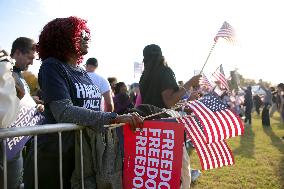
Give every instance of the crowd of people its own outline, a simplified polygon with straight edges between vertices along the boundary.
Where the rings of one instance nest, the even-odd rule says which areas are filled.
[[[284,92],[284,84],[280,83],[276,86],[265,86],[261,82],[257,85],[258,89],[252,92],[252,86],[248,86],[245,88],[240,88],[237,92],[234,90],[228,93],[224,93],[220,96],[226,104],[240,116],[244,118],[244,123],[249,126],[252,124],[252,119],[251,114],[255,111],[257,115],[261,117],[263,127],[264,126],[270,126],[270,119],[274,114],[277,110],[279,112],[281,119],[282,124],[284,119],[283,113],[284,114],[283,110],[284,100],[283,96]],[[261,89],[264,93],[260,93]]]
[[[8,127],[16,117],[19,102],[25,95],[30,93],[29,87],[22,74],[33,62],[36,51],[42,62],[38,76],[38,82],[40,87],[39,96],[32,96],[37,105],[38,111],[43,112],[46,118],[45,124],[66,123],[75,123],[86,127],[83,131],[83,141],[84,182],[85,188],[112,189],[122,188],[123,149],[121,149],[119,130],[115,132],[105,129],[103,125],[122,123],[128,123],[133,131],[143,126],[143,120],[142,116],[130,110],[145,104],[151,105],[161,109],[169,109],[183,99],[194,100],[211,91],[198,89],[201,75],[194,76],[184,83],[176,81],[175,73],[167,64],[161,48],[154,44],[147,45],[143,50],[143,56],[144,70],[140,79],[139,83],[134,83],[129,86],[123,81],[119,81],[114,77],[104,78],[96,72],[99,62],[95,57],[89,58],[83,67],[79,65],[83,62],[83,58],[88,52],[88,44],[91,37],[91,33],[84,20],[77,17],[69,17],[65,18],[57,18],[46,24],[41,32],[37,44],[34,40],[24,37],[19,37],[13,42],[10,57],[16,60],[11,73],[9,66],[12,61],[6,51],[1,50],[0,77],[0,94],[1,104],[5,110],[1,106],[1,128]],[[244,122],[248,125],[252,125],[251,113],[254,108],[259,115],[262,105],[262,124],[270,127],[270,118],[277,109],[284,121],[284,84],[280,83],[276,88],[267,88],[260,83],[260,87],[266,92],[262,100],[257,94],[252,94],[250,85],[242,91],[223,91],[221,97],[224,102],[240,116],[245,116]],[[56,134],[38,135],[38,188],[60,188],[59,164],[58,143],[58,138]],[[64,188],[81,188],[81,167],[79,134],[74,131],[62,133],[62,162],[63,184]],[[7,162],[8,172],[8,189],[25,188],[34,188],[34,149],[30,148],[24,158],[21,151],[11,160]],[[199,170],[190,169],[188,153],[184,144],[183,151],[183,165],[181,180],[181,188],[185,189],[190,187],[191,181],[196,179],[200,174]],[[3,167],[0,167],[0,185],[3,186]],[[0,155],[0,164],[2,165],[3,159]],[[28,143],[33,144],[32,138]],[[1,154],[3,150],[1,146],[0,150]]]

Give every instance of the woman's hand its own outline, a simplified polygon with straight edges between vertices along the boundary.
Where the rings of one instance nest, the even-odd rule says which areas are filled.
[[[37,96],[32,96],[33,100],[37,103],[35,104],[42,104],[43,106],[44,102],[45,101],[39,100],[41,99]]]
[[[198,75],[194,76],[188,81],[184,84],[184,86],[187,90],[191,90],[190,89],[192,86],[194,88],[199,86],[199,81],[201,77],[201,75]]]
[[[42,104],[37,104],[37,107],[36,107],[39,112],[44,112],[44,105]]]
[[[130,114],[118,115],[115,119],[115,123],[127,123],[129,124],[132,131],[135,131],[137,127],[138,128],[142,128],[143,126],[143,118],[137,113],[135,112]]]
[[[187,100],[191,101],[199,99],[201,96],[200,92],[196,91],[192,91],[194,92],[191,92],[190,98]]]

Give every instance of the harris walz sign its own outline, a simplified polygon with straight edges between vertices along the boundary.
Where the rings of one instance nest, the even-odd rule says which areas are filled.
[[[18,127],[28,127],[42,124],[45,119],[45,118],[42,113],[38,112],[36,106],[36,104],[32,98],[29,94],[27,94],[21,99],[20,104],[20,110],[18,115],[16,119],[9,127],[9,128]],[[22,150],[25,144],[30,138],[32,136],[17,136],[13,137],[7,138],[6,150],[7,152],[7,159],[10,160],[20,151]]]

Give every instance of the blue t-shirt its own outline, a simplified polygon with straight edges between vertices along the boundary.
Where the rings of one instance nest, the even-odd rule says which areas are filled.
[[[57,123],[53,116],[49,106],[50,102],[55,101],[66,99],[70,99],[74,106],[83,107],[97,111],[100,111],[101,93],[97,86],[93,84],[86,71],[79,67],[73,67],[66,63],[60,61],[54,58],[49,58],[44,60],[40,68],[38,76],[39,84],[41,89],[43,93],[43,99],[45,103],[45,115],[47,119],[46,123],[50,124]],[[74,132],[63,132],[62,137],[62,142],[66,144],[65,149],[74,146]],[[49,141],[54,140],[56,135],[52,134],[48,135]]]

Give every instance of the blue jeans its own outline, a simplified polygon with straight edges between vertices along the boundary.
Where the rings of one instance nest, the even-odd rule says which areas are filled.
[[[23,162],[22,151],[19,151],[12,160],[7,161],[7,183],[8,189],[14,189],[19,188],[19,187],[23,180]],[[2,145],[0,145],[0,188],[3,188],[4,184],[3,179],[4,170],[3,169],[3,160]],[[0,140],[0,141],[2,144],[2,140]]]

